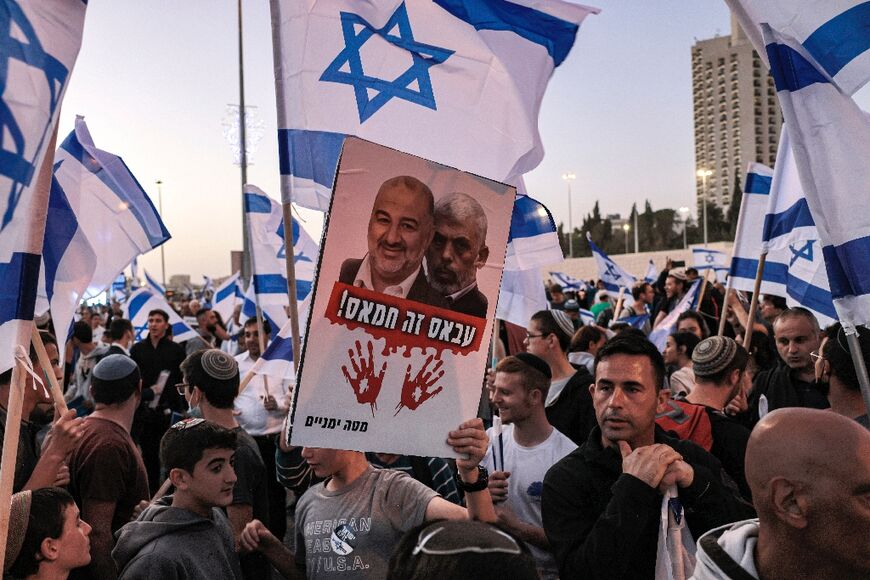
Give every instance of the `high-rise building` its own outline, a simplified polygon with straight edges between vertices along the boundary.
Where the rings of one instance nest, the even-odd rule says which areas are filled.
[[[696,198],[700,210],[706,184],[709,202],[727,211],[738,179],[742,182],[749,162],[760,162],[772,167],[774,163],[782,124],[782,118],[772,77],[733,16],[731,22],[731,35],[698,41],[692,48],[692,58],[696,175]],[[703,173],[708,174],[705,181]]]

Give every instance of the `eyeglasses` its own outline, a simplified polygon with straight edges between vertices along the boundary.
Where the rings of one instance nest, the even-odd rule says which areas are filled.
[[[538,338],[546,336],[545,334],[533,334],[526,332],[525,337],[526,340],[529,341],[533,338]]]
[[[206,420],[202,418],[187,418],[179,421],[172,425],[170,429],[177,430],[184,430],[195,427],[199,425]]]
[[[187,392],[187,388],[190,386],[189,383],[181,382],[183,383],[176,383],[175,388],[180,395],[184,396]]]

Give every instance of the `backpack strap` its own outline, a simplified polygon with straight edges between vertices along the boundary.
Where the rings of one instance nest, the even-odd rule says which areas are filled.
[[[703,550],[727,577],[733,580],[758,580],[736,562],[719,544],[717,536],[707,535],[699,539],[699,545]]]

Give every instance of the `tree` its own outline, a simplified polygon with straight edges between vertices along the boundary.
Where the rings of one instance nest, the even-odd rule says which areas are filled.
[[[734,187],[730,206],[727,215],[727,220],[729,224],[729,239],[732,240],[736,237],[737,223],[739,219],[740,211],[743,195],[739,171],[735,169]]]

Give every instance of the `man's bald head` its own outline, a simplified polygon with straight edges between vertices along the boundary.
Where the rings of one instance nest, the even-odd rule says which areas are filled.
[[[774,411],[763,418],[752,432],[746,450],[746,477],[751,489],[761,525],[760,548],[783,552],[805,549],[808,566],[816,559],[840,571],[844,577],[857,573],[870,578],[870,449],[870,432],[855,421],[828,411],[800,408],[787,408]]]

